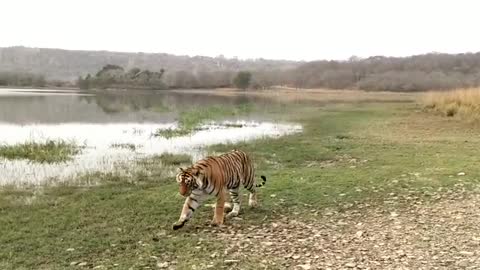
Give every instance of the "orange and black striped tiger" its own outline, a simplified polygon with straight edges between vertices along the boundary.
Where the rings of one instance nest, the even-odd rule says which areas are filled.
[[[228,190],[233,203],[233,207],[230,213],[227,214],[227,218],[237,216],[240,210],[240,199],[239,195],[240,185],[242,185],[250,192],[249,199],[249,206],[253,207],[257,206],[257,198],[255,188],[263,186],[266,181],[266,177],[262,175],[262,184],[255,184],[255,177],[254,166],[251,158],[245,152],[238,150],[232,150],[231,152],[218,156],[211,156],[204,159],[200,160],[187,169],[179,168],[180,172],[176,175],[176,179],[180,186],[180,194],[186,198],[179,220],[173,226],[174,230],[182,228],[187,221],[192,217],[193,213],[210,194],[217,196],[214,218],[212,223],[216,225],[223,225],[226,190]]]

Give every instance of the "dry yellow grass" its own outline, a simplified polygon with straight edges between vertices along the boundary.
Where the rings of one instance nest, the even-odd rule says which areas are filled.
[[[422,102],[426,109],[440,113],[445,116],[452,117],[457,116],[462,118],[478,120],[480,119],[480,88],[470,88],[466,89],[459,89],[450,91],[438,92],[430,92],[424,95]]]

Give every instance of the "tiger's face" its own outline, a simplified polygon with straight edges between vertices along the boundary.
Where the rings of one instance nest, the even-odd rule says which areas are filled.
[[[176,180],[178,184],[179,182],[179,191],[180,195],[186,197],[190,195],[193,189],[197,188],[196,177],[198,173],[199,172],[197,172],[190,170],[183,170],[185,169],[179,167],[180,171],[176,176]]]

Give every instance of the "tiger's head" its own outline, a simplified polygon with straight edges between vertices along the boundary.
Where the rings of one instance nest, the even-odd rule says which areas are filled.
[[[187,169],[179,168],[179,172],[177,173],[176,178],[177,183],[179,183],[179,194],[185,197],[189,196],[194,189],[198,188],[197,179],[198,178],[200,173],[198,169],[189,168]]]

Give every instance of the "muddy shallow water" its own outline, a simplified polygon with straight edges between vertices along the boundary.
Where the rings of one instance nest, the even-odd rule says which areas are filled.
[[[243,97],[219,97],[202,94],[184,94],[168,92],[110,93],[85,93],[74,91],[69,96],[68,91],[62,91],[59,95],[51,91],[35,91],[21,90],[21,96],[16,91],[1,89],[0,94],[0,144],[11,145],[28,141],[63,140],[70,141],[85,147],[74,159],[65,163],[49,164],[36,163],[25,160],[7,160],[0,157],[0,185],[37,185],[65,181],[90,172],[105,172],[117,170],[120,165],[125,166],[141,158],[164,153],[189,154],[195,161],[206,154],[204,147],[212,144],[245,141],[265,137],[276,137],[301,131],[302,127],[298,124],[275,120],[267,112],[271,108],[283,105],[264,99],[255,99]],[[256,106],[263,109],[238,116],[226,116],[216,121],[206,121],[199,130],[186,136],[167,138],[152,136],[158,130],[176,128],[178,111],[184,108],[193,107],[223,106],[232,107],[246,104]],[[132,149],[113,146],[120,144],[134,145]]]

